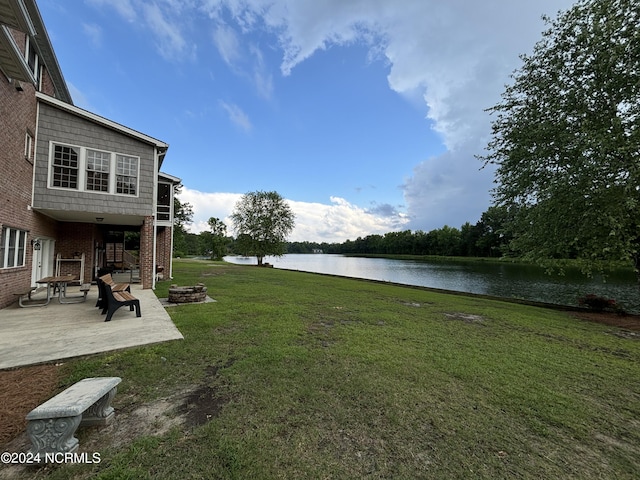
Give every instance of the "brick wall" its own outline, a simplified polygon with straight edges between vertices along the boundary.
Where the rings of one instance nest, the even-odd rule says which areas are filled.
[[[158,227],[156,250],[157,265],[164,267],[164,278],[167,279],[170,272],[170,265],[172,253],[171,246],[172,229],[169,227]]]
[[[144,223],[141,228],[140,239],[140,271],[142,286],[144,288],[151,288],[154,274],[153,269],[153,248],[154,226],[154,216],[145,216]]]
[[[93,278],[93,270],[95,250],[94,248],[97,238],[97,230],[95,225],[86,223],[60,223],[59,234],[59,238],[56,247],[56,255],[60,254],[61,258],[68,259],[79,258],[84,252],[85,256],[83,283],[89,283]],[[79,277],[80,269],[80,262],[71,261],[73,262],[61,262],[60,275],[70,274]]]
[[[27,132],[32,136],[34,149],[36,142],[36,103],[34,86],[27,83],[21,83],[22,91],[16,90],[16,83],[9,80],[4,74],[0,72],[0,146],[0,225],[27,231],[27,258],[24,266],[0,270],[0,308],[4,308],[17,299],[13,294],[17,290],[28,288],[31,284],[32,260],[31,240],[40,237],[56,238],[56,222],[30,209],[35,151],[28,152],[25,159],[25,140]],[[43,87],[48,89],[45,93],[54,94],[48,73],[43,70]],[[19,47],[24,50],[25,40],[25,33],[12,32]]]

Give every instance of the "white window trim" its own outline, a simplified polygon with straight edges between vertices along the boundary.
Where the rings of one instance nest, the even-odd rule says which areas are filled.
[[[111,187],[111,183],[113,183],[112,177],[113,165],[112,167],[113,159],[114,155],[110,152],[103,150],[91,148],[86,148],[84,151],[85,158],[84,169],[85,180],[84,187],[85,191],[96,193],[110,193]],[[106,192],[101,190],[94,190],[87,188],[88,166],[88,151],[103,153],[109,155],[108,161],[109,165],[108,176],[108,188]]]
[[[169,186],[169,205],[162,205],[163,209],[158,202],[157,197],[155,202],[156,206],[156,216],[158,223],[164,225],[168,225],[173,223],[174,191],[173,184],[169,182],[158,180],[157,184],[159,189],[161,184]],[[167,220],[160,220],[160,213],[164,214],[168,213],[169,217]],[[164,207],[168,207],[168,212],[165,211]]]
[[[2,249],[3,257],[0,263],[0,270],[6,270],[8,269],[26,267],[27,236],[27,231],[7,226],[3,226],[0,230],[0,242],[3,242]],[[16,243],[14,252],[13,265],[11,266],[7,266],[9,255],[9,240],[11,231],[16,231]],[[19,247],[20,241],[20,236],[23,236],[24,242],[22,251],[22,255],[19,255],[20,251]]]
[[[129,153],[113,152],[97,148],[92,148],[71,144],[54,141],[49,141],[48,168],[48,175],[47,184],[48,188],[54,190],[82,192],[99,195],[113,195],[125,198],[138,198],[140,194],[140,170],[141,164],[140,157]],[[55,145],[73,148],[79,150],[78,169],[78,187],[75,189],[56,186],[53,185],[53,171],[54,149]],[[87,150],[97,151],[110,154],[109,169],[109,188],[106,192],[94,190],[90,190],[86,188],[87,167]],[[116,155],[131,157],[137,159],[136,184],[136,191],[135,195],[116,192]]]
[[[32,160],[33,146],[33,142],[34,140],[32,135],[28,132],[26,132],[25,137],[25,159],[31,162]]]
[[[25,50],[24,57],[27,65],[37,83],[36,86],[39,91],[41,84],[41,79],[40,60],[37,49],[32,44],[34,43],[33,39],[29,36],[27,36],[25,44]],[[29,55],[31,51],[33,51],[35,64],[34,63],[33,69],[29,64]]]

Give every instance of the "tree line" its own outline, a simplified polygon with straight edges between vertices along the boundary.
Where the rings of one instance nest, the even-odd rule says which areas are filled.
[[[359,254],[427,255],[448,256],[498,257],[507,253],[510,240],[508,230],[506,209],[493,206],[486,211],[475,225],[467,222],[459,228],[446,226],[426,232],[420,230],[414,231],[409,230],[370,235],[339,243],[292,242],[288,243],[288,253],[313,253],[320,250],[324,253]]]
[[[426,232],[420,230],[414,231],[409,230],[369,235],[340,243],[306,241],[285,243],[285,252],[293,254],[300,253],[372,254],[427,255],[489,257],[499,257],[508,253],[508,247],[511,237],[508,231],[508,216],[505,208],[493,206],[481,215],[481,219],[474,225],[467,222],[459,228],[446,226]],[[203,256],[218,258],[228,254],[245,255],[249,254],[242,236],[237,237],[222,235],[218,227],[217,234],[213,232],[216,223],[210,224],[212,231],[206,231],[196,234],[187,232],[183,227],[175,229],[174,250],[176,256]]]

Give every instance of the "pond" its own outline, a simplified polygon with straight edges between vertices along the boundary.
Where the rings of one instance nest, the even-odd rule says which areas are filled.
[[[456,260],[452,261],[426,261],[352,257],[334,254],[290,254],[280,257],[266,257],[265,262],[271,263],[275,268],[329,274],[465,292],[575,306],[579,298],[587,294],[593,294],[614,299],[629,312],[640,313],[640,293],[633,271],[619,271],[607,276],[606,282],[599,276],[588,278],[575,269],[568,269],[563,276],[546,274],[542,268],[536,266],[506,263]],[[229,256],[224,259],[230,263],[246,264],[256,264],[256,257],[243,257]]]

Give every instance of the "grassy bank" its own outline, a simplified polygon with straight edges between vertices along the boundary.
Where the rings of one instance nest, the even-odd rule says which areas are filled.
[[[100,434],[91,430],[79,439],[102,456],[99,465],[62,466],[29,474],[54,478],[346,478],[640,478],[640,340],[613,327],[578,320],[562,312],[469,297],[448,295],[391,285],[294,272],[209,262],[177,261],[173,283],[184,285],[205,282],[215,303],[182,306],[168,310],[185,340],[91,357],[66,363],[65,384],[90,376],[116,375],[124,378],[114,402],[121,423],[130,412],[166,399],[166,415],[150,415],[146,421],[155,427],[155,435],[134,434],[113,444],[100,444]],[[157,296],[166,296],[170,282],[160,283]]]

